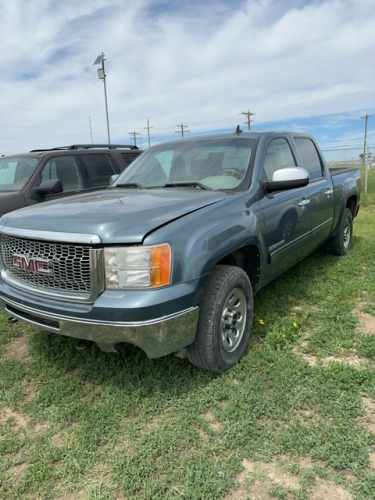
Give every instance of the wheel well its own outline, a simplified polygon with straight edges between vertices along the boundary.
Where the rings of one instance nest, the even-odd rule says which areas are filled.
[[[352,196],[347,200],[346,207],[347,208],[351,211],[353,218],[355,217],[357,209],[357,198],[356,196]]]
[[[259,285],[260,273],[260,256],[258,248],[254,245],[243,247],[229,254],[217,263],[217,265],[229,265],[236,266],[244,270],[248,276],[252,285],[253,293],[255,293]]]

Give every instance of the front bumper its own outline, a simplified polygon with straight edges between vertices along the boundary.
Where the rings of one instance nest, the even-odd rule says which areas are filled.
[[[79,339],[94,341],[102,351],[116,352],[118,344],[129,343],[137,346],[144,350],[149,358],[155,358],[175,352],[191,344],[195,338],[199,312],[197,305],[199,282],[181,284],[158,291],[127,292],[123,294],[114,292],[103,293],[94,304],[78,304],[65,301],[46,299],[20,290],[6,284],[0,280],[0,308],[11,316],[50,332]]]

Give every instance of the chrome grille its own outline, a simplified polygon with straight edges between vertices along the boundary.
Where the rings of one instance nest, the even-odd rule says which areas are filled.
[[[87,246],[83,246],[25,239],[9,236],[2,234],[1,239],[1,252],[3,267],[7,277],[15,280],[33,288],[37,288],[53,294],[57,292],[61,295],[84,294],[87,298],[91,293],[91,263],[94,250]],[[44,263],[42,269],[46,272],[38,272],[33,264],[39,259]],[[15,266],[14,261],[16,255],[19,265]]]

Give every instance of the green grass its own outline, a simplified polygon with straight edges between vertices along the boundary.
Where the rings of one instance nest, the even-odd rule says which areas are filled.
[[[251,343],[244,358],[230,371],[220,376],[204,372],[173,356],[151,360],[131,345],[115,355],[104,353],[95,348],[85,352],[76,352],[74,339],[51,335],[20,323],[8,324],[3,313],[0,317],[0,497],[10,499],[164,499],[168,498],[219,499],[237,491],[237,498],[249,498],[262,494],[264,498],[292,499],[327,498],[326,493],[319,497],[319,488],[340,489],[358,500],[375,498],[375,336],[364,327],[375,323],[375,207],[362,208],[355,222],[353,248],[346,258],[331,257],[319,250],[262,290],[255,296],[255,316]]]
[[[361,194],[363,203],[366,205],[373,204],[375,203],[375,167],[370,167],[367,173],[367,186],[366,183],[366,171],[365,167],[361,167],[360,170],[361,171],[362,187]]]

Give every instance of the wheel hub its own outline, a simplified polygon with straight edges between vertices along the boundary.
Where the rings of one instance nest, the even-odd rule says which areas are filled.
[[[343,233],[343,244],[346,249],[349,245],[350,241],[350,228],[349,224],[346,224]]]
[[[225,302],[222,310],[221,325],[221,336],[223,348],[227,352],[233,352],[238,347],[243,335],[245,327],[247,314],[246,303],[246,298],[244,292],[239,288],[234,288],[228,296]]]

